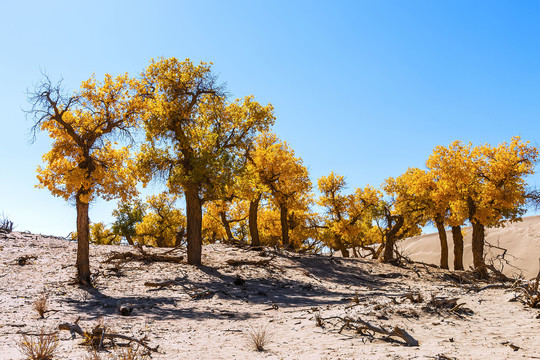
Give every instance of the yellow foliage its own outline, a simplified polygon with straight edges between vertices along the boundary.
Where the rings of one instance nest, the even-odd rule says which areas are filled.
[[[144,183],[148,183],[156,172],[162,172],[171,192],[180,193],[188,188],[194,189],[202,200],[211,200],[220,198],[244,165],[243,155],[250,145],[255,133],[266,129],[274,123],[273,105],[261,106],[251,95],[231,103],[227,102],[211,71],[211,64],[205,63],[194,65],[189,59],[181,62],[174,58],[152,61],[142,74],[141,92],[148,94],[143,118],[146,131],[146,143],[141,148],[139,159],[139,167]]]
[[[98,223],[94,223],[90,225],[90,242],[96,244],[106,245],[121,244],[121,237],[113,233],[111,229],[108,229],[103,223],[99,222]]]
[[[346,187],[346,183],[343,176],[331,172],[328,176],[321,177],[318,181],[319,191],[323,194],[319,198],[317,204],[325,208],[325,214],[323,218],[324,225],[321,234],[321,238],[325,244],[335,250],[341,250],[346,257],[348,253],[347,249],[353,247],[370,245],[381,240],[378,233],[374,232],[373,221],[383,195],[379,191],[368,185],[364,188],[357,188],[353,194],[345,195],[341,193]]]
[[[212,242],[220,241],[225,242],[229,240],[223,220],[227,222],[234,240],[244,241],[247,234],[247,220],[249,208],[249,202],[235,197],[232,201],[222,200],[218,200],[207,203],[205,207],[205,212],[203,218],[203,231],[205,235],[205,241]]]
[[[80,90],[68,109],[55,109],[60,112],[43,118],[39,124],[40,129],[48,132],[53,141],[51,150],[42,157],[46,167],[39,166],[37,170],[39,183],[38,187],[49,189],[54,195],[68,199],[77,195],[80,201],[88,203],[95,197],[99,196],[105,199],[118,198],[126,199],[135,193],[135,179],[132,175],[132,165],[128,147],[120,147],[108,137],[111,133],[125,130],[137,124],[139,111],[142,103],[139,98],[132,95],[136,82],[125,74],[113,79],[110,75],[106,75],[103,83],[98,83],[94,77],[82,83]]]
[[[538,156],[538,149],[523,141],[518,137],[513,137],[509,143],[504,142],[495,147],[487,144],[474,147],[470,143],[466,145],[459,141],[454,142],[449,147],[437,146],[428,160],[427,165],[433,175],[436,185],[432,195],[435,201],[448,204],[450,211],[449,224],[461,225],[465,219],[478,222],[487,226],[493,226],[500,225],[502,220],[517,220],[524,212],[525,198],[526,176],[534,173],[534,165]]]
[[[137,241],[141,244],[158,247],[173,247],[179,245],[185,236],[186,222],[186,218],[180,209],[175,208],[176,196],[165,193],[160,193],[162,194],[149,196],[147,200],[148,207],[148,211],[144,216],[142,221],[136,225]]]

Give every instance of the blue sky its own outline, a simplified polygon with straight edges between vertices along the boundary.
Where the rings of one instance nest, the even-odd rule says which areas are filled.
[[[4,3],[0,16],[0,122],[0,209],[14,221],[18,229],[48,234],[66,235],[75,228],[75,208],[45,190],[35,189],[35,170],[50,144],[46,134],[39,134],[35,144],[29,144],[29,124],[22,110],[29,107],[25,94],[41,77],[41,71],[46,71],[52,79],[63,78],[66,88],[73,90],[94,73],[101,79],[105,73],[117,74],[125,72],[136,75],[154,58],[162,56],[213,62],[215,71],[235,98],[252,93],[262,103],[270,102],[275,106],[277,119],[274,131],[292,146],[308,167],[313,181],[333,171],[345,176],[351,190],[368,184],[379,186],[387,176],[398,176],[411,166],[421,167],[435,146],[458,140],[496,144],[518,134],[538,146],[540,137],[540,2],[532,1],[269,1],[25,1]],[[108,221],[114,205],[99,201],[90,208],[91,221]],[[534,175],[528,181],[540,187],[540,175]]]

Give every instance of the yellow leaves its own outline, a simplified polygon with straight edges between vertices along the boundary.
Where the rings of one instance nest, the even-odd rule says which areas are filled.
[[[133,95],[134,81],[125,74],[113,79],[111,75],[106,75],[102,84],[93,77],[82,83],[80,92],[72,98],[71,107],[51,114],[40,123],[40,128],[48,132],[54,140],[50,151],[42,157],[46,167],[37,169],[40,186],[47,188],[56,196],[60,196],[66,199],[76,196],[83,202],[90,202],[96,195],[106,199],[117,198],[127,199],[136,193],[135,186],[136,180],[130,170],[132,168],[129,149],[120,147],[108,137],[119,131],[126,131],[137,124],[140,107],[142,103],[138,97]]]
[[[255,148],[251,155],[251,163],[248,168],[253,172],[272,194],[276,204],[285,204],[289,207],[299,205],[304,201],[312,186],[306,167],[304,166],[301,158],[295,156],[294,152],[285,141],[281,141],[274,133],[266,132],[259,135],[255,140]]]
[[[261,106],[251,95],[231,103],[226,102],[223,87],[216,83],[216,79],[211,70],[211,64],[205,63],[195,65],[188,60],[181,62],[174,58],[165,59],[161,58],[152,62],[142,74],[141,91],[147,94],[143,119],[146,132],[147,145],[142,147],[140,159],[141,168],[148,173],[160,170],[166,172],[165,176],[170,190],[179,192],[191,186],[197,187],[201,197],[207,199],[216,199],[242,170],[244,166],[243,156],[251,146],[252,140],[256,132],[266,130],[275,122],[272,105]],[[143,180],[148,181],[152,176],[146,175]]]
[[[514,219],[523,213],[525,182],[524,177],[534,172],[534,164],[538,156],[538,149],[529,145],[527,141],[523,143],[519,137],[513,137],[509,143],[504,142],[495,147],[486,144],[474,147],[470,144],[464,145],[458,141],[447,147],[438,146],[428,160],[427,165],[430,169],[436,182],[436,187],[433,193],[433,198],[438,202],[447,202],[450,212],[449,223],[456,225],[461,225],[465,219],[478,221],[485,225],[495,225],[504,219]]]
[[[180,209],[175,207],[177,197],[171,194],[161,193],[162,194],[149,196],[147,200],[149,211],[143,218],[142,222],[136,225],[137,240],[141,243],[146,245],[160,247],[170,247],[178,245],[182,238],[186,225],[186,218]]]

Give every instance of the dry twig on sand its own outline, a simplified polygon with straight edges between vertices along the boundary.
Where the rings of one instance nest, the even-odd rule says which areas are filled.
[[[86,343],[99,350],[103,347],[105,339],[112,340],[117,339],[126,340],[130,342],[134,342],[144,347],[148,350],[155,352],[157,352],[158,346],[152,347],[147,344],[147,338],[138,339],[133,337],[107,331],[105,327],[101,325],[97,325],[91,332],[84,331],[78,324],[80,317],[73,323],[63,323],[58,326],[59,330],[65,330],[70,331],[73,339],[77,334],[84,338]]]
[[[260,266],[268,266],[272,260],[277,256],[273,255],[270,259],[258,260],[259,261],[254,260],[238,259],[240,260],[234,259],[230,259],[226,261],[228,265],[235,266],[247,265]]]
[[[526,305],[533,308],[540,307],[540,269],[535,279],[530,281],[517,281],[512,287],[515,292],[520,292],[519,296]],[[540,266],[540,258],[539,260],[539,268]]]
[[[118,260],[122,262],[134,261],[153,262],[183,263],[184,256],[170,256],[162,254],[153,254],[148,252],[144,250],[142,246],[137,246],[138,251],[139,249],[139,254],[131,252],[117,253],[112,253],[114,254],[102,263],[109,263],[115,260]]]
[[[407,346],[418,346],[419,342],[403,329],[396,326],[390,331],[378,326],[372,324],[359,318],[355,319],[348,317],[333,316],[333,317],[324,318],[321,320],[325,321],[335,319],[339,320],[343,324],[338,332],[341,333],[344,329],[349,329],[361,334],[364,334],[364,331],[370,331],[391,337],[398,337],[402,339]]]

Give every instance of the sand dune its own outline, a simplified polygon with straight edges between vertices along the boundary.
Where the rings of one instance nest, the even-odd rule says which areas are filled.
[[[496,267],[503,270],[506,275],[513,276],[521,274],[526,278],[535,277],[539,270],[540,246],[540,216],[524,217],[522,222],[508,223],[504,227],[486,229],[486,262],[493,260]],[[409,257],[414,260],[438,265],[440,261],[440,244],[438,234],[434,233],[407,239],[399,244],[402,251]],[[465,245],[464,254],[464,265],[466,269],[472,265],[471,238],[472,227],[463,228]],[[451,231],[446,231],[449,244],[449,261],[451,269],[453,268],[453,244]],[[490,244],[507,250],[505,258],[509,263],[496,259],[504,251],[490,246]]]

